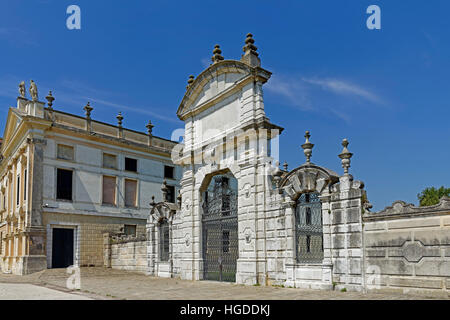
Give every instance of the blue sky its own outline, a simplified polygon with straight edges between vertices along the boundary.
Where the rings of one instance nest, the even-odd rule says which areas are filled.
[[[300,145],[304,142],[304,131],[310,129],[314,146],[312,162],[343,173],[338,155],[342,149],[341,140],[346,137],[350,142],[349,148],[354,154],[350,171],[356,179],[364,181],[369,199],[378,211],[398,199],[417,204],[416,194],[428,186],[449,186],[450,140],[450,19],[450,2],[444,0],[420,1],[380,0],[302,1],[174,1],[0,0],[0,112],[2,132],[9,106],[14,105],[19,81],[32,79],[37,83],[41,99],[52,89],[55,99],[54,108],[81,115],[88,100],[94,108],[93,119],[115,123],[117,113],[122,110],[125,126],[143,131],[149,118],[155,125],[154,134],[169,138],[173,130],[183,126],[175,114],[184,93],[188,75],[197,75],[208,65],[215,44],[220,44],[225,59],[239,59],[247,32],[253,33],[263,67],[274,73],[272,79],[264,86],[266,112],[271,121],[285,128],[280,141],[280,160],[293,168],[305,161]],[[366,25],[366,8],[373,3],[381,7],[381,30],[367,30]],[[81,30],[67,30],[66,25],[66,9],[71,3],[81,7]]]

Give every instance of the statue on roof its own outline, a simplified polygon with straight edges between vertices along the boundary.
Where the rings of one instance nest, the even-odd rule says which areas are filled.
[[[19,91],[20,97],[25,98],[26,90],[25,86],[25,82],[23,80],[19,85]]]
[[[37,87],[34,81],[32,79],[30,82],[30,86],[29,90],[31,97],[33,101],[37,101],[38,99],[38,92]]]

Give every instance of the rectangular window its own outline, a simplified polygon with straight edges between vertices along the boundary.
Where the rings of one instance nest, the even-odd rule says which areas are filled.
[[[168,190],[167,197],[167,201],[173,203],[175,203],[175,187],[173,186],[167,186]]]
[[[164,166],[164,178],[173,179],[174,179],[174,167],[170,166]]]
[[[136,236],[136,225],[124,225],[124,231],[125,235],[129,235]]]
[[[104,153],[103,156],[103,167],[108,168],[116,169],[117,167],[117,157],[116,155],[108,154]]]
[[[17,179],[17,186],[16,191],[17,189],[16,200],[16,205],[18,206],[20,202],[20,177],[18,174]]]
[[[128,207],[136,207],[136,203],[137,181],[135,180],[125,179],[125,206]]]
[[[24,201],[26,201],[27,197],[27,169],[25,169],[24,172]]]
[[[103,176],[103,204],[107,204],[114,205],[116,204],[116,179],[115,177],[107,176]]]
[[[74,149],[72,146],[62,145],[58,145],[57,148],[57,157],[58,159],[69,160],[74,160]]]
[[[128,171],[137,172],[137,160],[132,158],[129,158],[125,157],[125,170]]]
[[[57,199],[68,200],[72,200],[72,177],[73,173],[71,170],[61,169],[57,169]]]

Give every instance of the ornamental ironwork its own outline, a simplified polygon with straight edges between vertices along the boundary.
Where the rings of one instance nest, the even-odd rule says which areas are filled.
[[[237,181],[232,175],[220,175],[213,178],[208,188],[203,194],[203,214],[202,218],[203,232],[204,279],[222,281],[235,282],[236,278],[236,263],[238,256],[238,231],[237,208]]]
[[[323,238],[322,215],[322,211],[321,204],[318,193],[305,193],[300,195],[297,201],[295,214],[296,238],[296,251],[297,261],[300,263],[321,263],[323,259]]]
[[[160,246],[159,255],[160,261],[168,261],[169,259],[170,243],[170,230],[169,223],[167,219],[164,219],[160,222],[159,227],[159,248]]]

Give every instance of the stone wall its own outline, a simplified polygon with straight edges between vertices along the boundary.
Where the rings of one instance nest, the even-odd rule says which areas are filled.
[[[148,260],[147,257],[147,240],[145,235],[133,236],[120,236],[106,233],[103,234],[104,252],[104,266],[116,269],[147,273]]]
[[[446,294],[450,293],[450,198],[444,196],[438,205],[426,207],[416,207],[398,200],[391,206],[378,213],[368,213],[363,216],[366,278],[366,286],[368,290],[389,290],[405,292],[425,292]]]

